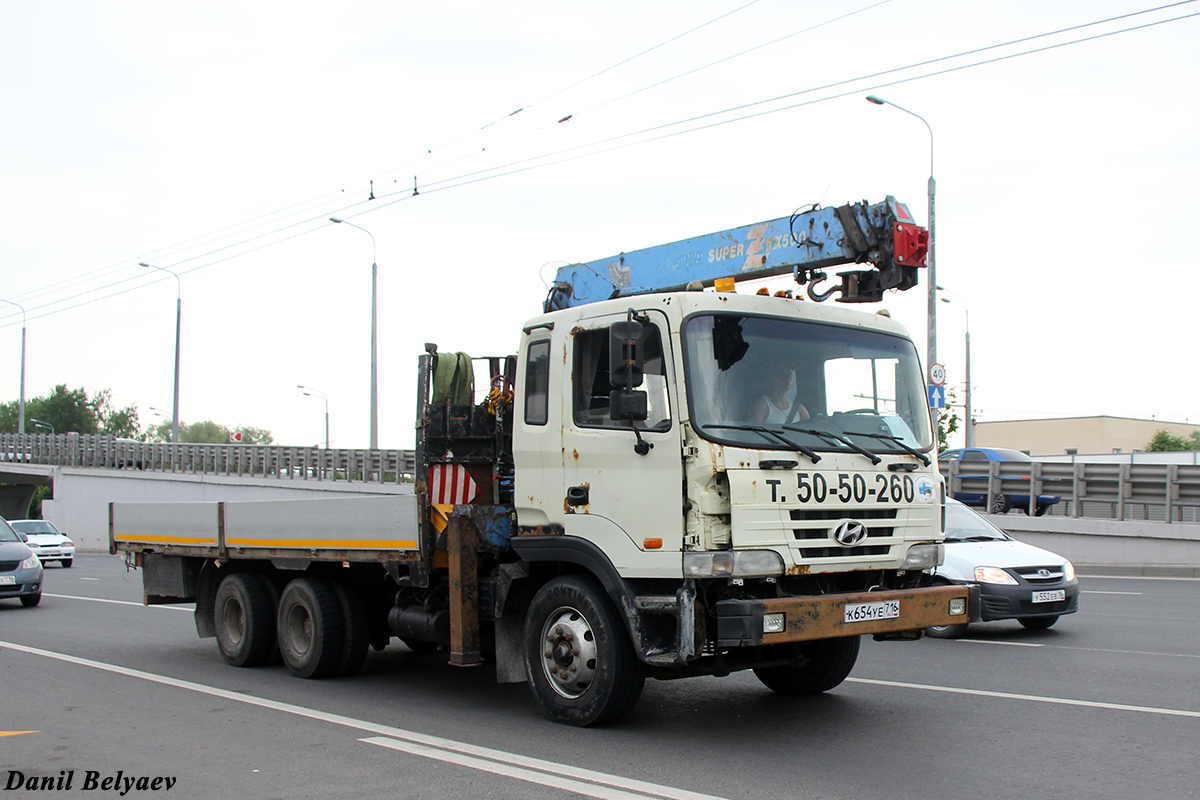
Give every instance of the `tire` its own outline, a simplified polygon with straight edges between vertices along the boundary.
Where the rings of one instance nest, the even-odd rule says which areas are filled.
[[[270,660],[276,647],[275,610],[271,594],[263,576],[252,573],[232,573],[223,578],[215,594],[213,616],[218,644],[222,656],[228,664],[238,667],[260,666]]]
[[[1049,629],[1059,620],[1059,616],[1048,616],[1046,617],[1038,617],[1018,618],[1018,622],[1027,629],[1036,631]]]
[[[1044,516],[1048,511],[1050,507],[1048,504],[1040,504],[1036,506],[1035,515],[1038,517]]]
[[[73,559],[63,559],[59,561],[62,568],[68,568],[72,567],[73,563]]]
[[[968,629],[968,622],[959,624],[943,626],[930,626],[925,629],[925,634],[930,637],[941,639],[955,639],[962,638],[966,633]]]
[[[1000,494],[994,497],[991,504],[990,511],[993,514],[1006,514],[1011,507],[1009,499],[1006,495]]]
[[[342,608],[334,589],[326,580],[313,577],[294,578],[288,583],[281,596],[276,624],[279,649],[285,666],[296,676],[304,678],[322,678],[334,673],[342,662],[345,634],[345,629]]]
[[[39,604],[42,596],[40,592],[34,595],[29,595],[21,596],[20,599],[21,604],[25,607],[34,607]]]
[[[811,642],[800,642],[796,647],[796,652],[807,660],[798,667],[760,667],[754,670],[755,675],[769,689],[780,694],[796,697],[828,691],[846,679],[858,658],[859,636],[849,636],[839,639],[821,639]]]
[[[340,606],[345,633],[341,657],[334,674],[339,675],[350,675],[362,668],[368,654],[370,643],[370,627],[369,608],[366,598],[361,589],[354,585],[339,581],[333,581],[332,585]]]
[[[645,670],[636,653],[618,613],[598,583],[589,576],[570,575],[555,579],[541,587],[534,597],[527,614],[524,629],[526,672],[534,697],[553,721],[582,727],[607,723],[628,712],[640,697],[645,681]]]

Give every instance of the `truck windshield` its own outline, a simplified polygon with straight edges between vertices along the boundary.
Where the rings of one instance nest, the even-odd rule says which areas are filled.
[[[762,449],[789,449],[788,440],[816,451],[863,451],[888,454],[928,450],[932,445],[927,397],[915,347],[908,339],[883,332],[781,318],[718,314],[689,317],[683,330],[691,422],[701,436],[720,443]],[[767,435],[763,428],[783,435]]]

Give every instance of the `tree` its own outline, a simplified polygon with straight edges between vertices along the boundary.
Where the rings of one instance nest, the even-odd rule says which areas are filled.
[[[1160,429],[1154,435],[1148,445],[1144,448],[1146,452],[1171,452],[1200,450],[1200,431],[1193,431],[1189,438],[1175,436],[1164,430]]]
[[[179,425],[179,442],[210,444],[229,444],[231,433],[235,431],[242,432],[242,444],[271,444],[274,440],[269,430],[250,426],[237,426],[233,429],[210,420],[199,422]],[[146,432],[150,441],[170,442],[172,425],[170,420],[163,420]]]
[[[29,399],[26,404],[26,433],[50,431],[35,429],[30,420],[37,419],[53,427],[54,433],[106,434],[127,438],[139,438],[140,427],[136,404],[118,410],[113,407],[110,389],[102,389],[89,399],[86,389],[68,389],[65,384],[59,384],[49,394]],[[0,432],[16,433],[19,422],[19,400],[0,405]]]

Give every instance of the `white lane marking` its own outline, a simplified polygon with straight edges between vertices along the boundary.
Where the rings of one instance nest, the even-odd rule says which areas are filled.
[[[1001,699],[1009,699],[1072,706],[1186,717],[1200,719],[1200,711],[1194,711],[1080,700],[1043,696],[937,686],[882,680],[854,678],[846,678],[847,682],[895,688],[917,689],[936,692],[977,696]]]
[[[44,591],[43,596],[61,599],[70,599],[112,604],[133,606],[143,608],[153,608],[182,611],[191,612],[193,609],[178,606],[168,605],[160,605],[146,606],[145,604],[136,602],[87,597],[45,593]]]
[[[580,781],[491,761],[384,737],[368,737],[359,741],[499,775],[604,800],[645,800],[649,797],[666,797],[659,794],[632,793],[618,789],[611,789]]]
[[[971,639],[958,639],[953,640],[962,643],[984,644],[995,645],[1020,646],[1025,647],[1043,647],[1046,645],[1039,643],[1011,642],[1002,641]]]
[[[78,580],[85,581],[100,581],[101,579],[93,577],[82,577]]]
[[[1085,574],[1080,576],[1090,580],[1133,580],[1176,581],[1200,581],[1200,578],[1194,577],[1145,576],[1128,576],[1106,575],[1089,575]]]
[[[1145,593],[1141,592],[1112,591],[1092,590],[1081,590],[1081,593],[1086,594],[1097,594],[1118,595],[1141,596]]]
[[[627,789],[639,798],[653,797],[671,800],[723,800],[722,798],[529,757],[401,729],[283,702],[260,698],[184,680],[0,640],[0,649],[8,649],[211,696],[396,739],[442,751],[476,757],[497,764],[509,764],[551,775],[559,775],[617,789]],[[590,787],[589,795],[597,797],[608,797],[595,793],[597,787]]]

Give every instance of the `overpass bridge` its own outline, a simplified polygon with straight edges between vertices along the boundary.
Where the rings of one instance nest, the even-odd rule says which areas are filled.
[[[224,501],[287,499],[412,493],[416,468],[414,450],[329,449],[280,446],[145,443],[102,436],[4,434],[0,436],[0,516],[11,519],[25,517],[37,486],[53,486],[53,500],[43,501],[43,516],[71,535],[83,551],[107,551],[109,502]],[[1061,495],[1062,501],[1041,518],[1016,512],[994,521],[1018,538],[1062,554],[1079,564],[1133,570],[1152,565],[1157,573],[1200,577],[1200,465],[1170,465],[1014,463],[991,463],[986,474],[961,474],[960,464],[952,464],[946,476],[949,492],[999,493],[1016,484],[1022,493]]]

